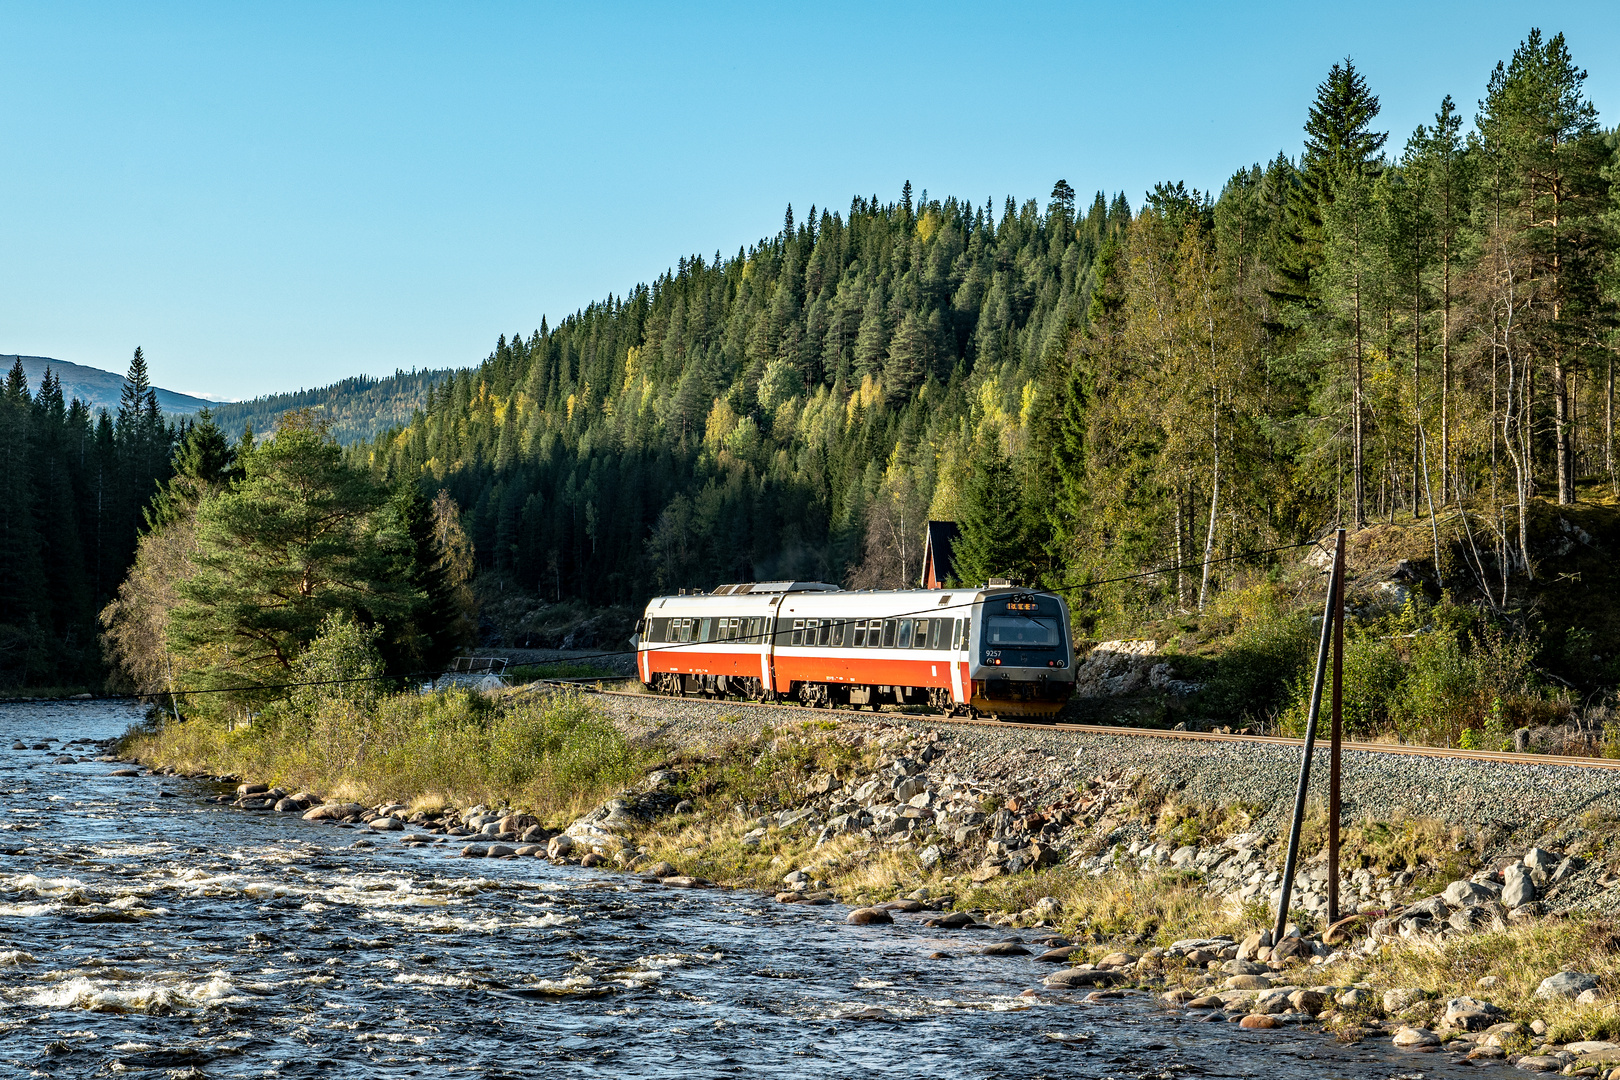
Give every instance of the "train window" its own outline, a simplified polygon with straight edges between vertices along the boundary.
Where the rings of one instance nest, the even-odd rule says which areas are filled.
[[[913,628],[914,620],[904,619],[899,621],[898,631],[895,643],[896,648],[908,648],[912,646]]]
[[[955,619],[953,630],[953,648],[963,649],[967,649],[967,637],[964,630],[967,621],[963,619]]]
[[[804,620],[793,620],[792,627],[791,645],[798,646],[802,645]]]
[[[930,641],[935,621],[931,619],[918,620],[918,626],[913,643],[913,648],[931,648]]]
[[[891,619],[883,620],[882,647],[886,648],[890,648],[894,647],[899,620]]]
[[[680,641],[688,643],[694,641],[695,637],[694,628],[696,622],[692,619],[688,618],[681,620],[681,634]]]
[[[987,641],[990,646],[1048,649],[1057,647],[1059,643],[1059,632],[1057,620],[1048,618],[1030,618],[1019,616],[991,616],[986,619],[985,626]]]
[[[714,626],[715,620],[711,618],[700,619],[698,640],[702,642],[708,642],[714,640]]]
[[[655,643],[668,641],[669,618],[654,618],[651,622],[651,626],[647,641]]]
[[[846,631],[848,621],[843,619],[833,620],[831,628],[830,641],[830,645],[834,647],[842,647]]]
[[[817,646],[825,646],[829,644],[831,628],[829,620],[820,620],[818,624],[817,637]]]
[[[857,620],[853,625],[851,640],[851,646],[856,648],[865,647],[865,642],[867,624],[865,620]]]

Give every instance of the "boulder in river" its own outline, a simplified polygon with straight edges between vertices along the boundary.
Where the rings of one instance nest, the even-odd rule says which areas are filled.
[[[992,956],[1031,956],[1031,950],[1016,942],[998,942],[985,946],[981,951],[981,955]]]
[[[368,826],[373,830],[386,832],[403,830],[404,824],[397,818],[388,816],[373,819]]]
[[[1072,989],[1080,987],[1111,986],[1123,981],[1123,976],[1111,969],[1101,969],[1076,967],[1055,971],[1043,979],[1043,985],[1050,989]]]
[[[888,911],[873,907],[852,909],[846,916],[845,922],[854,925],[889,924],[893,921]]]
[[[302,815],[304,820],[313,821],[338,821],[357,820],[364,812],[364,808],[354,803],[326,803],[309,810]]]

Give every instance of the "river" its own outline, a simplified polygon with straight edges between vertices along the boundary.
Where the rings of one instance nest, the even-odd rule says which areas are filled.
[[[772,1074],[813,1077],[1282,1077],[1365,1078],[1517,1075],[1502,1067],[1465,1067],[1447,1055],[1406,1055],[1381,1040],[1347,1048],[1314,1030],[1246,1031],[1161,1009],[1145,994],[1100,1004],[1069,996],[1021,997],[1043,974],[1028,957],[981,957],[970,950],[1007,932],[940,932],[900,915],[894,926],[845,926],[842,907],[782,905],[748,892],[671,889],[615,874],[527,859],[466,861],[444,848],[401,848],[398,834],[376,836],[280,814],[247,813],[204,801],[219,785],[157,777],[111,777],[111,763],[55,764],[59,755],[95,756],[84,742],[117,736],[139,715],[129,707],[86,702],[0,706],[0,1075],[206,1077],[681,1077]]]

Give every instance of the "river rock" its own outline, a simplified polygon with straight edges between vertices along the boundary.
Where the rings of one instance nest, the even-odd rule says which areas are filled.
[[[538,819],[528,814],[507,815],[498,821],[499,832],[506,833],[522,834],[528,829],[539,825]]]
[[[1192,998],[1186,1002],[1188,1009],[1201,1010],[1219,1010],[1224,1008],[1225,1004],[1220,997],[1213,995],[1205,995]]]
[[[305,808],[305,804],[296,800],[290,796],[279,800],[275,803],[273,809],[279,812],[302,812]]]
[[[112,770],[108,775],[115,777],[136,777],[140,775],[140,771],[136,769],[128,768]]]
[[[1040,962],[1061,963],[1066,963],[1076,954],[1083,954],[1083,947],[1073,946],[1063,946],[1053,948],[1036,956],[1035,959]]]
[[[1535,992],[1536,997],[1546,999],[1564,997],[1575,997],[1583,991],[1596,988],[1598,983],[1596,978],[1587,974],[1576,972],[1560,972],[1543,980]]]
[[[1371,1005],[1373,1000],[1372,995],[1368,991],[1357,988],[1349,988],[1336,996],[1336,1003],[1342,1007],[1356,1009],[1365,1008]]]
[[[1237,959],[1224,962],[1221,966],[1221,970],[1229,975],[1264,975],[1270,970],[1265,964]]]
[[[1240,1027],[1248,1029],[1274,1029],[1280,1027],[1279,1021],[1269,1015],[1261,1014],[1251,1014],[1242,1017],[1239,1023]]]
[[[547,855],[552,858],[560,858],[569,854],[574,846],[573,839],[565,835],[559,835],[551,838],[547,844]]]
[[[543,826],[535,824],[522,831],[520,839],[526,843],[533,843],[544,844],[549,838],[549,834]]]
[[[304,820],[313,821],[335,821],[357,819],[364,812],[364,808],[354,803],[327,803],[306,811],[302,816]]]
[[[908,899],[885,901],[875,906],[893,912],[915,913],[923,910],[923,905],[919,901]]]
[[[659,878],[659,883],[667,887],[682,888],[708,888],[712,883],[706,879],[685,875],[670,875]]]
[[[937,919],[929,920],[924,924],[940,928],[955,929],[967,927],[974,925],[976,921],[971,913],[958,911],[949,913]]]
[[[397,817],[377,817],[368,824],[370,829],[381,832],[403,831],[404,825]]]
[[[55,758],[53,764],[66,765],[76,764],[78,759],[71,755],[62,755]]]
[[[15,741],[12,745],[11,750],[27,750],[27,745],[20,741]]]
[[[1526,1055],[1515,1061],[1515,1067],[1521,1070],[1531,1072],[1559,1072],[1563,1067],[1563,1060],[1553,1055]]]
[[[1167,1003],[1176,1005],[1187,1004],[1196,997],[1196,992],[1188,989],[1174,989],[1161,994],[1161,999]]]
[[[1251,934],[1244,938],[1238,948],[1237,959],[1242,961],[1251,962],[1256,959],[1259,949],[1263,947],[1268,948],[1272,945],[1272,935],[1270,931],[1265,931]]]
[[[672,864],[666,861],[659,861],[646,868],[645,873],[649,876],[661,879],[676,876],[677,868]]]
[[[1439,1046],[1441,1041],[1437,1034],[1425,1028],[1417,1027],[1400,1027],[1393,1036],[1392,1041],[1395,1046],[1407,1049],[1419,1049]]]
[[[853,909],[846,916],[846,923],[854,925],[889,924],[894,922],[888,911],[874,907]]]
[[[1123,981],[1123,977],[1111,969],[1078,968],[1065,969],[1054,972],[1043,979],[1043,985],[1051,989],[1071,989],[1080,987],[1111,986]]]
[[[1287,1000],[1290,1006],[1300,1012],[1315,1015],[1321,1012],[1329,1000],[1325,993],[1312,989],[1299,989],[1288,995]]]
[[[265,793],[271,790],[267,784],[257,784],[243,783],[238,786],[236,790],[238,796],[245,796]]]
[[[460,852],[463,857],[474,858],[480,858],[487,857],[489,853],[489,845],[478,843],[465,845]]]
[[[590,851],[583,856],[580,861],[580,865],[584,867],[594,867],[602,864],[605,860],[597,851]]]
[[[989,945],[980,950],[982,955],[991,956],[1031,956],[1031,951],[1018,942],[997,942]]]
[[[545,846],[540,844],[529,844],[516,847],[515,855],[519,857],[543,857],[546,853]]]
[[[1223,989],[1234,990],[1266,990],[1272,987],[1271,981],[1265,975],[1236,975],[1228,978],[1222,983]]]

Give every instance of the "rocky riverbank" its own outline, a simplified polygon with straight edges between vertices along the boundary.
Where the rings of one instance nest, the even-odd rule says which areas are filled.
[[[1168,1006],[1257,1028],[1314,1022],[1348,1039],[1379,1036],[1401,1044],[1578,1073],[1618,1063],[1620,965],[1607,916],[1620,896],[1609,847],[1620,831],[1609,774],[1380,755],[1347,758],[1342,920],[1326,925],[1326,865],[1308,856],[1296,877],[1290,936],[1275,945],[1263,933],[1281,885],[1281,850],[1298,751],[1245,744],[1192,744],[1020,729],[968,728],[892,714],[861,718],[670,699],[601,696],[592,699],[647,756],[644,778],[581,815],[523,806],[456,806],[408,792],[369,806],[249,783],[220,799],[243,810],[290,813],[367,832],[362,843],[451,846],[468,858],[540,857],[631,873],[673,885],[755,888],[782,903],[849,904],[855,924],[919,918],[940,929],[997,927],[1005,940],[976,948],[994,955],[1037,955],[1054,969],[1032,993],[1088,988],[1096,993],[1155,992]],[[1323,822],[1317,811],[1303,850],[1312,855]]]

